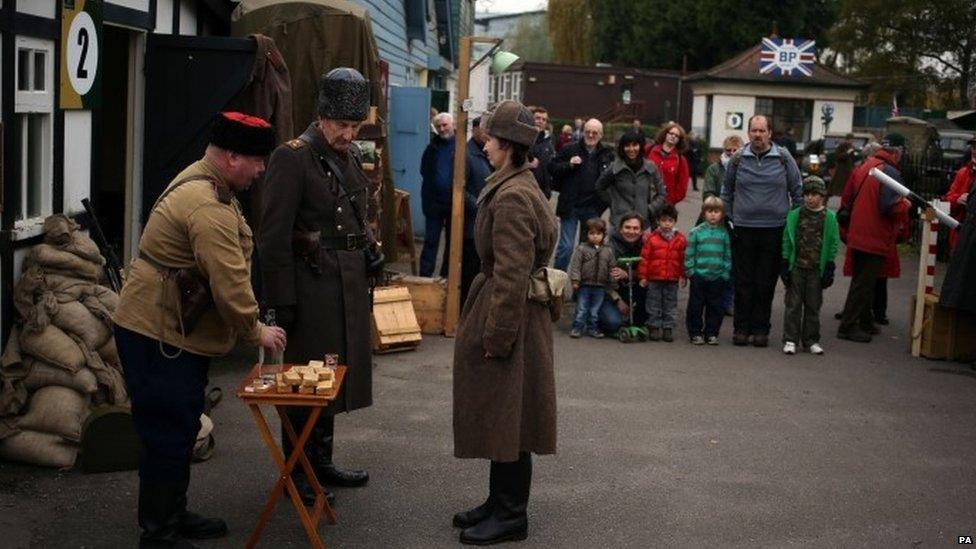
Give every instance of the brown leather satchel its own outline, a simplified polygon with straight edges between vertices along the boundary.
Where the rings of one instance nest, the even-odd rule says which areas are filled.
[[[207,280],[195,269],[175,269],[172,273],[180,294],[180,317],[184,336],[190,334],[204,313],[214,307],[214,300]]]

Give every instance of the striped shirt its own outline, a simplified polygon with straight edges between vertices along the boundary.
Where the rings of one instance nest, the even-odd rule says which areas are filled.
[[[730,236],[722,225],[711,226],[707,222],[703,222],[691,230],[688,235],[685,259],[685,270],[688,277],[699,276],[709,280],[721,279],[729,280],[731,275],[732,260]]]

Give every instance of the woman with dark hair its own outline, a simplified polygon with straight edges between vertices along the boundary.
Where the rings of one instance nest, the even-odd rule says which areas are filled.
[[[687,146],[687,137],[683,128],[675,122],[669,122],[663,126],[656,136],[655,144],[647,154],[647,159],[652,161],[660,171],[666,188],[668,203],[675,205],[683,200],[686,195],[690,175],[688,162],[683,154]]]
[[[503,101],[491,112],[483,116],[481,126],[488,136],[484,149],[494,170],[480,196],[475,226],[475,243],[483,266],[470,288],[458,325],[453,371],[453,407],[454,455],[459,458],[491,459],[488,497],[482,505],[453,516],[454,525],[462,529],[460,543],[482,545],[525,539],[528,531],[527,510],[532,468],[531,454],[555,454],[556,433],[556,404],[553,359],[552,324],[547,306],[527,298],[531,274],[547,265],[557,239],[556,220],[526,163],[528,150],[534,144],[537,132],[531,111],[516,101]]]
[[[666,189],[661,176],[655,164],[641,156],[645,142],[643,136],[634,131],[628,131],[618,140],[617,157],[608,170],[604,172],[596,182],[596,193],[605,203],[610,205],[610,217],[611,225],[616,228],[624,214],[630,212],[641,213],[653,226],[658,212],[666,203]]]

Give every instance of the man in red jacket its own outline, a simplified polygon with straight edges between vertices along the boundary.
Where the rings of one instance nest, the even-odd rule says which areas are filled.
[[[963,222],[967,214],[966,203],[970,193],[974,191],[976,186],[976,137],[969,140],[971,158],[957,171],[949,190],[942,199],[950,203],[950,214],[959,221]],[[954,249],[959,236],[958,231],[949,231],[949,238],[950,250]]]
[[[907,202],[892,190],[868,174],[872,168],[877,168],[897,181],[902,181],[899,165],[904,151],[905,139],[901,134],[891,133],[882,140],[882,148],[874,157],[867,160],[850,176],[855,183],[847,241],[847,246],[852,250],[853,274],[837,336],[841,339],[869,343],[878,329],[874,326],[871,307],[875,282],[887,256],[895,245],[898,227],[897,220],[907,207]]]

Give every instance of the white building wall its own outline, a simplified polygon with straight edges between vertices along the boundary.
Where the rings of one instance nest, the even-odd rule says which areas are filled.
[[[737,135],[742,138],[744,142],[747,141],[747,121],[755,112],[755,97],[751,96],[714,94],[712,101],[712,114],[710,122],[709,141],[708,148],[719,148],[726,137],[733,135]],[[741,128],[737,129],[727,127],[728,119],[731,113],[741,114]]]
[[[56,15],[57,0],[19,0],[16,6],[17,12],[50,19],[54,19]]]
[[[92,149],[91,145],[92,131],[92,112],[85,110],[66,110],[64,114],[64,195],[63,210],[65,214],[72,215],[85,211],[80,201],[91,196],[91,161]]]
[[[692,112],[691,131],[693,131],[700,136],[705,135],[708,128],[707,111],[707,97],[703,95],[697,95],[693,97]]]
[[[172,34],[174,7],[174,2],[180,0],[157,0],[156,9],[156,26],[153,33],[164,34]]]
[[[843,132],[844,133],[853,131],[854,101],[822,101],[818,100],[813,102],[813,126],[810,139],[814,140],[822,138],[824,133],[821,118],[823,105],[829,103],[834,106],[833,120],[827,130],[831,133]]]

